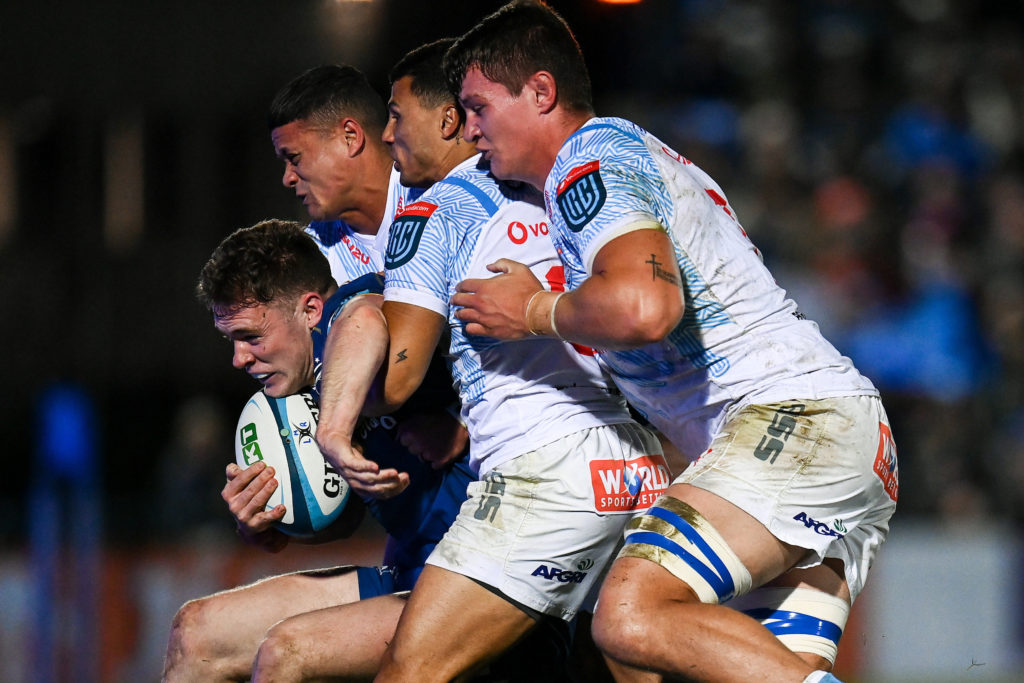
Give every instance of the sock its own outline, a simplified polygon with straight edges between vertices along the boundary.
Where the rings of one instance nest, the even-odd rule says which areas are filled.
[[[841,681],[829,672],[821,671],[814,672],[804,679],[803,683],[842,683]]]

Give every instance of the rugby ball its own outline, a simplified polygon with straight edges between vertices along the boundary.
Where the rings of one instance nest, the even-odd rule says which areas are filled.
[[[288,511],[276,525],[284,532],[293,536],[310,536],[326,527],[339,517],[350,495],[350,486],[321,453],[314,439],[319,417],[319,408],[309,392],[273,399],[261,391],[253,395],[242,410],[237,426],[235,444],[236,463],[244,469],[261,460],[274,468],[278,486],[266,505],[268,510],[283,503]]]

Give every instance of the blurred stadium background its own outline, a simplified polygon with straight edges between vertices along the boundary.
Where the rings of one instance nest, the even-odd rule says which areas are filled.
[[[158,679],[170,619],[182,601],[275,571],[350,561],[374,562],[381,539],[372,527],[351,544],[266,555],[240,545],[219,496],[237,412],[255,387],[229,365],[229,351],[191,295],[194,278],[211,249],[231,230],[270,216],[303,219],[302,208],[281,185],[263,116],[275,90],[307,67],[326,62],[352,62],[385,91],[388,66],[415,45],[462,31],[500,2],[198,0],[71,3],[10,1],[0,4],[0,265],[0,357],[6,359],[2,430],[7,446],[0,486],[0,681],[142,681]],[[631,4],[551,0],[576,30],[593,74],[599,114],[627,116],[652,130],[719,180],[777,278],[826,335],[883,390],[899,448],[903,487],[890,538],[846,632],[838,671],[852,681],[1024,681],[1024,602],[1021,588],[1024,463],[1024,8],[1013,2],[950,0],[646,0]]]

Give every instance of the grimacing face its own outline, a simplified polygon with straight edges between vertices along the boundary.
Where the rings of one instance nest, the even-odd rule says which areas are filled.
[[[394,82],[388,104],[388,121],[381,139],[388,147],[403,185],[414,187],[428,187],[438,179],[434,170],[438,165],[438,157],[443,155],[441,128],[445,106],[426,107],[412,91],[412,76],[404,76]]]
[[[276,155],[284,164],[282,183],[285,187],[293,188],[297,196],[303,203],[312,220],[334,220],[353,205],[350,198],[355,182],[350,165],[346,138],[341,128],[327,132],[299,119],[273,129],[271,135]]]
[[[215,327],[233,344],[232,366],[244,371],[259,382],[268,396],[278,398],[294,394],[314,383],[313,344],[311,334],[312,326],[319,322],[319,316],[310,324],[311,317],[304,304],[305,295],[295,303],[277,302],[229,308],[214,308]]]

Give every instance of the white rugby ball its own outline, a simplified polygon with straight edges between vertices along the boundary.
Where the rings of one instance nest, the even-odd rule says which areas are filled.
[[[235,444],[236,463],[243,469],[261,460],[274,468],[278,486],[266,505],[268,510],[279,504],[285,504],[286,514],[276,525],[291,536],[310,536],[326,527],[339,517],[350,494],[350,487],[320,451],[314,439],[320,411],[310,394],[302,393],[280,398],[270,398],[261,391],[253,395],[242,410],[237,426]]]

